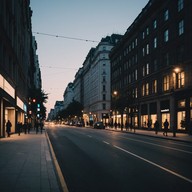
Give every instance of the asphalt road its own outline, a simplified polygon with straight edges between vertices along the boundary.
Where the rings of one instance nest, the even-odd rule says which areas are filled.
[[[99,130],[87,128],[78,128],[70,127],[55,126],[47,128],[47,131],[55,153],[63,175],[69,190],[69,192],[147,192],[192,192],[192,144],[179,142],[133,134],[117,132],[105,130]]]

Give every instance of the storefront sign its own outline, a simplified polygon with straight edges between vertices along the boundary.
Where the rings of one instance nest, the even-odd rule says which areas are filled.
[[[0,77],[0,87],[6,92],[13,98],[15,98],[15,90],[1,74]]]
[[[169,112],[169,109],[162,109],[161,112]]]

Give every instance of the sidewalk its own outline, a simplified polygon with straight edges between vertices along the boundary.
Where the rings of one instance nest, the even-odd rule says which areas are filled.
[[[34,130],[30,134],[26,134],[22,133],[19,137],[18,134],[14,134],[9,138],[4,138],[0,139],[0,191],[3,192],[60,192],[60,184],[57,177],[52,156],[51,155],[47,139],[45,132],[36,134]]]
[[[185,133],[176,133],[176,137],[173,137],[173,132],[168,132],[168,136],[164,136],[162,131],[159,131],[156,135],[154,130],[146,130],[136,129],[134,133],[134,130],[130,131],[131,130],[127,131],[126,130],[124,127],[123,132],[135,134],[144,135],[152,137],[157,137],[159,138],[172,140],[185,142],[192,143],[192,135],[189,135]],[[115,131],[121,131],[121,129],[120,128],[114,129],[116,128],[107,128],[109,127],[105,128],[108,130]]]

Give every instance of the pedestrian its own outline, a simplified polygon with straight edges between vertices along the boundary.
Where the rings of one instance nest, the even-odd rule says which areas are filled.
[[[158,134],[159,128],[159,123],[157,119],[156,122],[154,124],[155,133]]]
[[[114,124],[115,128],[116,130],[117,128],[117,124],[116,120]]]
[[[36,120],[35,124],[36,134],[38,133],[39,129],[39,124]]]
[[[8,120],[6,124],[6,128],[7,136],[10,137],[10,134],[12,125],[10,121]]]
[[[18,122],[17,125],[17,130],[19,137],[21,132],[22,127],[22,123],[20,122]]]
[[[169,122],[166,120],[168,119],[166,119],[163,125],[164,125],[164,130],[163,135],[168,136],[167,134],[169,125]]]
[[[152,120],[148,120],[147,127],[148,125],[148,130],[150,130],[152,125]]]
[[[29,134],[32,127],[31,123],[28,123],[28,134]]]
[[[125,124],[126,132],[128,130],[129,126],[128,122],[126,120]]]
[[[24,132],[26,134],[27,134],[28,126],[27,122],[25,122],[23,126]]]

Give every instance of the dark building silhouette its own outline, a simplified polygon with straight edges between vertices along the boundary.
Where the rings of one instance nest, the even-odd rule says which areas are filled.
[[[16,122],[24,122],[27,113],[28,99],[28,92],[29,88],[34,87],[34,74],[36,70],[34,62],[35,58],[33,47],[34,39],[32,40],[31,20],[32,12],[30,8],[30,1],[28,0],[22,1],[24,0],[1,0],[0,3],[0,137],[5,137],[5,124],[9,119],[12,124],[11,132],[15,132]]]
[[[113,112],[113,118],[116,118],[119,123],[125,123],[127,119],[130,124],[131,123],[136,127],[153,129],[156,119],[160,122],[160,126],[162,127],[166,118],[170,123],[169,130],[185,131],[189,130],[189,125],[192,118],[192,31],[192,0],[150,0],[132,24],[127,30],[120,42],[114,47],[110,55],[111,63],[111,88],[112,92],[117,91],[119,97],[112,97],[112,109],[117,109],[116,117]]]

